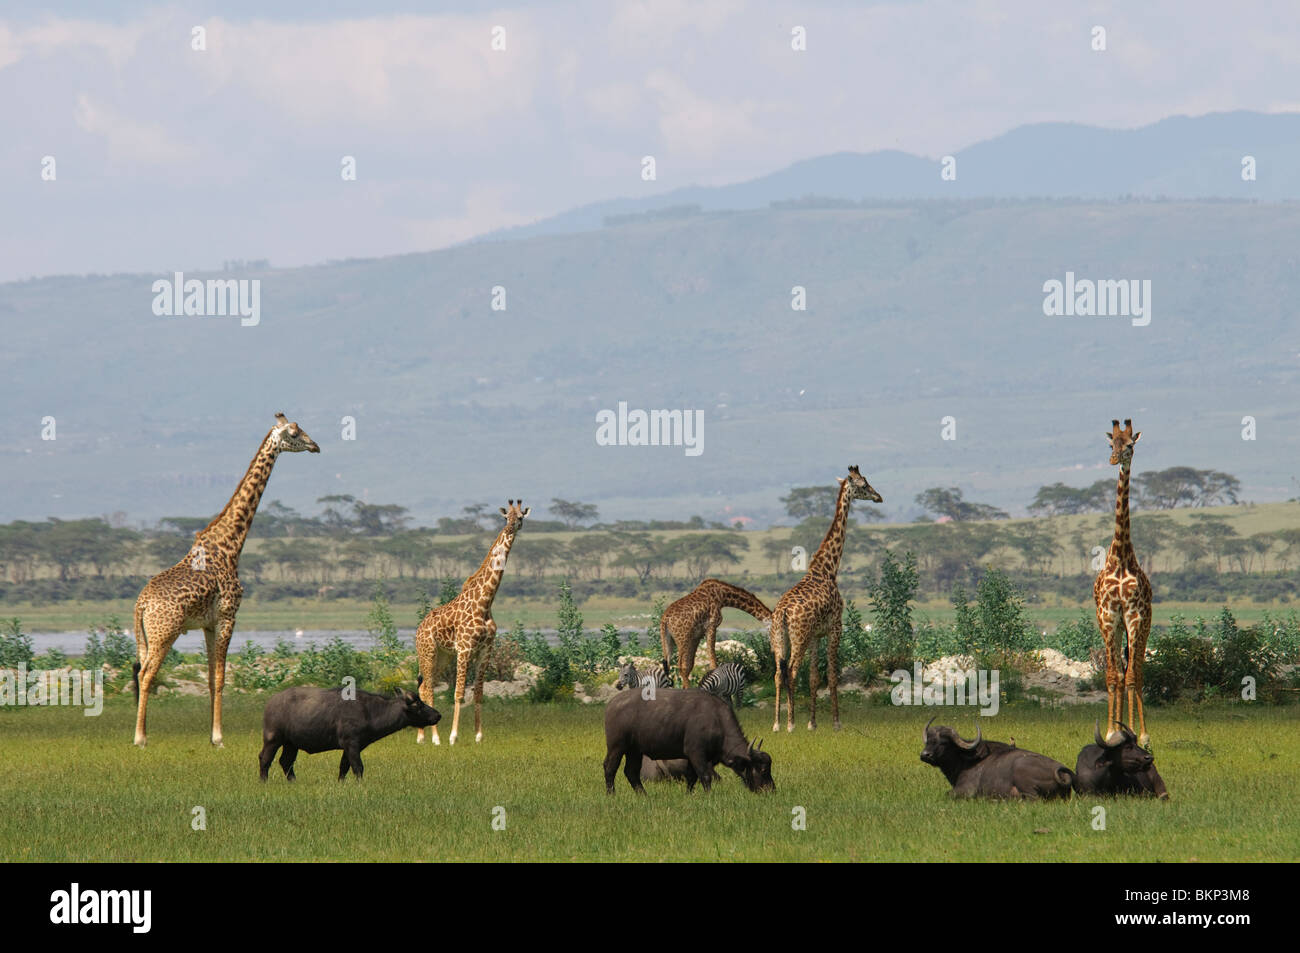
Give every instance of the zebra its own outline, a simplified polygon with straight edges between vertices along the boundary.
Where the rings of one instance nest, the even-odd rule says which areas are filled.
[[[733,708],[739,708],[743,701],[744,691],[747,683],[744,668],[735,662],[726,662],[709,672],[700,683],[700,689],[728,699]]]
[[[619,677],[614,687],[618,690],[626,688],[639,688],[642,684],[642,676],[637,670],[633,662],[629,660],[619,669]],[[653,679],[657,688],[673,688],[672,679],[667,663],[665,663],[643,677]]]

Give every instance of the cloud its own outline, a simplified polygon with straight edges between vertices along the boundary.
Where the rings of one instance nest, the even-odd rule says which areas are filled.
[[[105,139],[111,160],[125,163],[165,164],[192,161],[198,153],[196,149],[171,137],[161,124],[136,121],[94,102],[86,94],[80,94],[73,114],[76,125],[88,134]]]

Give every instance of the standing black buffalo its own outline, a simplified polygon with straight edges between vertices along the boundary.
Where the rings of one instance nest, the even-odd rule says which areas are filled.
[[[1093,744],[1085,746],[1079,754],[1076,764],[1074,788],[1078,794],[1107,795],[1129,794],[1143,796],[1154,796],[1162,800],[1170,798],[1165,786],[1155,766],[1152,754],[1137,744],[1137,737],[1127,725],[1120,723],[1121,737],[1110,744],[1100,735],[1099,724],[1095,723]]]
[[[607,792],[612,794],[619,763],[625,759],[624,774],[636,793],[645,793],[642,781],[643,756],[655,761],[688,760],[684,776],[691,791],[698,779],[708,793],[714,776],[713,766],[721,762],[736,772],[751,792],[774,790],[770,756],[760,750],[761,743],[749,744],[730,705],[719,697],[697,690],[659,688],[648,700],[639,692],[623,692],[609,701],[604,715],[607,750],[604,767]]]
[[[924,729],[925,746],[920,756],[923,762],[939,768],[952,786],[951,796],[958,798],[976,797],[1038,799],[1069,798],[1074,777],[1073,772],[1058,762],[1043,755],[1000,742],[984,741],[979,727],[975,741],[966,741],[949,726],[931,727],[933,716]]]
[[[355,690],[355,698],[344,698],[341,688],[328,689],[309,686],[299,686],[283,690],[269,699],[264,710],[263,729],[264,745],[259,757],[260,779],[265,782],[277,750],[283,746],[280,763],[288,781],[295,780],[293,765],[299,750],[312,754],[329,750],[342,750],[338,780],[343,781],[350,767],[358,780],[364,775],[360,752],[371,743],[409,726],[421,728],[436,725],[441,714],[410,691],[396,690],[394,698]]]

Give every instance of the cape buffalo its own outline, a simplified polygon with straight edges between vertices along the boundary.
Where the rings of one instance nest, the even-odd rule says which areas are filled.
[[[1043,755],[1000,742],[984,741],[981,728],[977,728],[977,739],[966,741],[949,726],[931,727],[933,716],[924,729],[925,746],[920,756],[923,762],[939,768],[952,786],[951,796],[958,798],[976,797],[1038,799],[1069,798],[1074,774],[1063,765]]]
[[[343,750],[338,777],[341,782],[350,768],[359,780],[364,775],[360,751],[373,742],[409,726],[424,727],[436,725],[441,714],[410,691],[395,690],[395,698],[356,690],[354,698],[343,698],[343,688],[328,689],[309,686],[299,686],[283,690],[269,699],[264,710],[263,727],[264,746],[259,756],[260,779],[265,782],[277,750],[283,746],[280,763],[288,781],[295,780],[293,765],[299,750],[312,754],[329,750]]]
[[[752,745],[747,741],[729,704],[719,697],[694,689],[659,689],[648,699],[640,692],[623,692],[609,701],[604,715],[607,750],[604,767],[607,792],[612,795],[619,764],[626,758],[623,772],[636,793],[645,793],[642,783],[643,756],[655,761],[688,760],[684,774],[690,791],[698,779],[708,793],[714,776],[713,766],[721,762],[736,772],[751,792],[774,790],[770,756],[760,750],[761,741]]]
[[[1099,723],[1095,723],[1093,744],[1085,746],[1080,752],[1076,763],[1074,789],[1078,794],[1106,795],[1129,794],[1143,796],[1153,796],[1166,801],[1170,796],[1155,766],[1152,754],[1138,745],[1136,734],[1126,725],[1119,723],[1122,737],[1110,743],[1100,735]]]

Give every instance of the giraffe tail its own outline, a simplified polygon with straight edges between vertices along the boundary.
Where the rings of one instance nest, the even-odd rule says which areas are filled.
[[[660,625],[661,643],[664,670],[668,671],[670,667],[670,655],[667,622],[666,617],[661,617]]]
[[[143,614],[143,608],[137,600],[134,613],[135,636],[137,644],[137,658],[132,666],[133,690],[137,700],[139,696],[139,673],[147,655],[147,639],[144,631]]]

